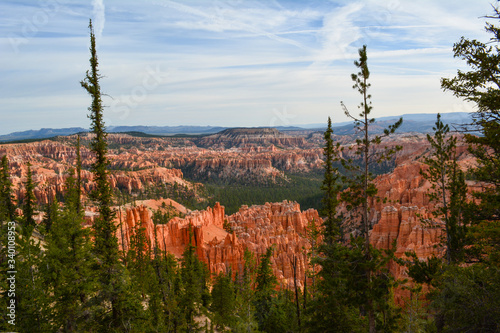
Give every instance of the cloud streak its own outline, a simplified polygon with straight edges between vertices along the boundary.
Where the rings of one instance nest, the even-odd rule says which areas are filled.
[[[104,0],[92,0],[93,12],[94,22],[96,34],[96,39],[100,40],[102,37],[103,32],[105,23],[105,7],[103,1]]]
[[[451,47],[462,35],[485,40],[483,21],[477,18],[490,12],[489,0],[466,1],[462,0],[423,1],[395,0],[383,4],[374,0],[348,2],[337,0],[327,1],[199,1],[195,0],[143,1],[126,0],[113,2],[75,0],[66,2],[20,46],[17,54],[8,48],[9,36],[20,35],[25,27],[41,9],[38,3],[26,1],[0,3],[0,84],[2,88],[0,96],[2,124],[0,133],[44,127],[88,127],[86,115],[89,99],[79,84],[88,68],[88,18],[92,17],[99,44],[99,55],[103,92],[120,101],[133,100],[128,114],[112,111],[113,99],[105,100],[108,125],[185,125],[268,126],[276,116],[274,110],[288,110],[290,124],[324,122],[329,115],[339,122],[344,120],[338,101],[343,100],[351,106],[359,103],[350,78],[359,47],[366,42],[373,83],[375,117],[413,112],[436,112],[449,109],[461,101],[442,93],[439,84],[439,76],[452,76],[461,64],[452,56]],[[160,68],[163,73],[169,73],[157,85],[143,84],[148,68]]]

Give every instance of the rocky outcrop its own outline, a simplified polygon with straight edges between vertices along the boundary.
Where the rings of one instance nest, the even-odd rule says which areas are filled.
[[[421,261],[434,255],[439,257],[444,255],[443,238],[445,237],[443,221],[436,219],[431,213],[435,208],[435,203],[429,201],[427,194],[432,185],[420,174],[420,170],[425,170],[427,166],[416,161],[412,161],[399,166],[390,174],[380,176],[375,180],[379,196],[387,198],[387,202],[379,201],[372,201],[373,211],[378,213],[372,215],[373,228],[370,233],[370,241],[372,245],[380,249],[388,249],[395,245],[395,257],[405,259],[405,251],[413,251]],[[394,262],[390,262],[389,269],[395,277],[403,279],[408,278],[406,268],[400,266]],[[467,152],[463,149],[458,163],[465,169],[472,163]],[[477,182],[467,181],[468,191],[468,200],[472,200],[472,191],[481,191],[481,187]],[[408,290],[399,289],[395,291],[396,301],[401,302],[403,297],[409,297]]]
[[[190,176],[198,180],[209,180],[226,181],[233,184],[235,181],[257,183],[274,183],[283,178],[285,174],[272,166],[271,161],[267,159],[253,158],[246,159],[234,158],[227,156],[224,158],[198,159],[188,166],[192,170]]]
[[[0,145],[0,156],[7,154],[9,161],[11,180],[13,184],[14,196],[21,203],[25,194],[24,184],[26,180],[28,162],[31,164],[32,177],[35,186],[34,193],[39,204],[46,204],[65,191],[64,183],[69,174],[70,169],[75,167],[76,153],[75,148],[62,143],[49,140],[26,144],[8,144]],[[152,184],[177,183],[182,186],[192,187],[191,183],[184,180],[182,171],[178,169],[159,166],[155,163],[133,157],[127,152],[119,155],[110,154],[111,168],[121,170],[110,170],[109,182],[112,188],[119,188],[129,193],[141,191]],[[81,175],[82,179],[82,189],[85,194],[89,193],[94,186],[92,173],[88,170],[93,158],[91,153],[86,149],[82,147],[81,152],[83,168]]]
[[[303,285],[306,272],[309,268],[306,253],[311,247],[305,233],[307,225],[313,222],[319,225],[322,222],[316,210],[301,211],[298,203],[285,201],[278,203],[267,203],[263,205],[249,207],[244,206],[235,214],[228,216],[224,214],[224,207],[217,203],[214,207],[201,211],[190,212],[183,218],[175,217],[166,224],[154,224],[151,209],[144,205],[136,207],[127,207],[118,216],[118,239],[123,249],[129,248],[131,234],[142,227],[151,246],[166,250],[180,257],[185,247],[189,242],[189,229],[193,230],[191,241],[197,248],[197,252],[201,260],[205,262],[212,273],[226,272],[230,266],[234,272],[242,269],[245,248],[249,250],[257,256],[263,255],[268,247],[273,246],[272,266],[275,274],[282,285],[293,286],[292,260],[297,259],[297,276],[299,285]],[[232,233],[227,232],[222,228],[225,220],[231,225]],[[170,205],[171,200],[165,204]]]
[[[272,262],[274,273],[285,286],[293,286],[293,279],[292,262],[296,257],[297,263],[297,277],[300,286],[305,279],[305,273],[309,269],[308,260],[306,255],[311,246],[306,236],[306,229],[309,223],[315,223],[319,226],[322,222],[316,210],[312,209],[301,211],[298,203],[285,201],[278,203],[268,203],[258,206],[242,206],[238,212],[227,217],[234,233],[238,236],[238,241],[251,251],[258,255],[264,254],[269,245],[274,247]]]

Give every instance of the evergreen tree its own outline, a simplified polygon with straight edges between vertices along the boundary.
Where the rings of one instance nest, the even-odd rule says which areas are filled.
[[[498,332],[500,329],[500,270],[498,266],[488,267],[482,264],[464,266],[450,265],[447,269],[438,279],[437,288],[431,295],[432,302],[431,309],[439,315],[436,318],[436,325],[438,332]]]
[[[361,219],[361,234],[364,239],[363,251],[364,255],[364,263],[358,267],[364,267],[363,277],[359,277],[359,283],[362,279],[366,280],[366,284],[358,284],[362,297],[359,305],[368,313],[369,333],[376,333],[376,311],[383,311],[387,306],[384,302],[389,298],[385,297],[376,299],[380,291],[378,287],[386,284],[390,290],[393,278],[377,270],[383,266],[383,262],[389,262],[381,254],[376,252],[370,244],[369,232],[371,228],[371,224],[369,220],[370,200],[376,199],[377,190],[373,182],[373,176],[370,171],[371,167],[382,162],[389,160],[400,147],[386,148],[377,154],[373,148],[381,144],[382,138],[394,133],[402,123],[402,118],[384,130],[383,136],[370,136],[369,130],[371,125],[376,120],[369,117],[372,110],[371,97],[368,91],[371,85],[368,81],[370,77],[367,60],[366,44],[359,51],[359,61],[354,62],[355,66],[359,68],[359,72],[350,76],[354,83],[353,88],[362,95],[362,101],[359,106],[360,112],[358,117],[352,115],[345,105],[341,102],[343,108],[346,115],[354,120],[355,128],[361,133],[361,137],[356,139],[355,154],[360,157],[361,165],[355,165],[351,159],[341,161],[343,167],[349,173],[341,179],[349,189],[341,193],[342,200],[346,203],[352,218]],[[386,279],[386,282],[379,281]]]
[[[143,256],[145,263],[143,267],[144,272],[140,272],[136,269],[132,269],[132,273],[133,279],[137,280],[139,276],[145,280],[139,284],[139,288],[143,293],[147,293],[146,299],[148,304],[146,312],[147,319],[142,328],[143,331],[169,332],[178,332],[182,326],[183,318],[179,305],[181,292],[180,275],[177,261],[173,255],[158,248],[158,241],[155,228],[155,246],[152,251],[145,251],[151,254],[152,252],[152,257],[148,256]],[[140,240],[138,248],[144,247]],[[139,236],[138,240],[142,239]],[[132,263],[131,266],[136,265]]]
[[[340,236],[338,227],[331,237],[327,223],[323,232],[325,241],[319,248],[320,254],[316,260],[321,267],[318,291],[308,311],[307,329],[312,332],[318,331],[331,332],[371,332],[381,331],[388,332],[393,330],[397,315],[392,302],[392,289],[395,285],[394,279],[387,269],[387,265],[393,256],[394,250],[378,251],[371,246],[369,237],[371,225],[369,218],[370,202],[377,199],[377,190],[373,182],[373,176],[370,171],[379,163],[389,160],[400,147],[386,148],[378,152],[374,148],[381,144],[382,138],[391,134],[401,125],[402,119],[385,129],[383,136],[370,136],[369,131],[370,125],[376,120],[368,118],[372,109],[368,90],[370,86],[368,82],[370,75],[367,64],[366,45],[359,50],[359,61],[354,61],[360,72],[351,76],[356,90],[362,95],[359,117],[352,116],[345,105],[341,103],[346,115],[354,120],[357,132],[361,134],[352,148],[358,159],[340,159],[341,146],[333,151],[333,159],[339,160],[346,173],[339,178],[348,189],[340,193],[340,198],[347,209],[347,214],[339,218],[339,224],[346,228],[353,228],[361,220],[361,230],[356,230],[360,236],[351,235],[349,241]],[[330,176],[330,167],[328,159],[325,163],[325,184],[335,184]],[[324,200],[335,197],[340,189],[338,185],[333,187],[335,195],[326,192]],[[325,134],[326,147],[333,147],[328,128]],[[330,214],[336,214],[336,202],[332,207]],[[331,155],[327,150],[325,156]]]
[[[388,261],[376,253],[370,243],[370,234],[371,224],[369,220],[369,201],[376,197],[377,192],[370,169],[374,165],[390,159],[400,147],[386,148],[381,153],[376,153],[373,149],[376,145],[380,145],[383,137],[392,134],[401,126],[403,119],[401,118],[395,123],[384,130],[384,136],[370,136],[369,130],[371,125],[376,120],[369,117],[372,110],[371,96],[368,92],[371,85],[368,81],[370,74],[368,67],[368,58],[365,44],[359,51],[359,61],[355,61],[354,65],[359,68],[359,72],[350,76],[354,83],[353,88],[359,92],[362,97],[362,101],[358,107],[361,111],[357,117],[353,116],[341,101],[342,106],[346,115],[354,120],[355,126],[361,134],[360,138],[356,139],[355,153],[360,157],[361,165],[354,165],[351,160],[341,159],[342,166],[352,174],[342,177],[342,181],[348,186],[348,190],[341,193],[342,200],[347,203],[347,208],[353,217],[361,218],[361,233],[364,239],[363,249],[365,270],[362,275],[367,284],[360,284],[360,291],[365,300],[360,299],[362,306],[368,313],[369,333],[376,333],[376,308],[387,307],[378,302],[388,298],[377,299],[373,298],[379,292],[378,286],[385,284],[378,280],[391,277],[376,271],[383,266],[382,263]],[[387,287],[391,287],[391,282],[387,280]]]
[[[35,229],[36,224],[33,216],[36,203],[33,192],[34,186],[32,179],[30,164],[28,162],[27,178],[25,185],[26,192],[24,200],[22,226],[20,231],[17,227],[15,231],[16,251],[14,257],[15,262],[16,280],[15,284],[16,324],[15,328],[23,332],[38,332],[47,331],[49,328],[48,322],[49,316],[47,296],[42,281],[40,272],[41,262],[43,255],[41,244],[43,237]],[[2,161],[2,171],[0,177],[2,186],[1,191],[2,198],[6,204],[5,214],[7,218],[12,217],[10,210],[13,209],[11,194],[11,183],[8,174],[8,165],[5,155]],[[0,326],[4,329],[10,331],[13,326],[2,321]],[[2,242],[2,257],[6,249],[3,245],[8,243]],[[2,270],[13,270],[3,265],[6,261],[2,263]],[[3,280],[1,285],[3,290],[5,282]],[[2,228],[7,226],[2,222]],[[12,297],[5,297],[6,300]],[[3,241],[5,237],[1,237]]]
[[[85,79],[80,82],[82,87],[87,91],[92,98],[92,102],[89,108],[91,123],[90,130],[94,135],[90,144],[90,149],[93,153],[95,160],[91,167],[94,177],[95,187],[89,196],[97,207],[99,215],[94,221],[92,228],[93,229],[94,243],[93,252],[98,260],[99,265],[95,267],[101,288],[97,296],[97,301],[100,305],[99,313],[95,324],[102,329],[131,330],[135,319],[140,316],[140,305],[137,299],[130,297],[131,288],[129,275],[119,260],[118,242],[116,235],[117,227],[114,222],[115,213],[112,209],[112,192],[108,179],[107,136],[103,119],[103,110],[99,80],[103,77],[99,74],[94,31],[91,19],[89,25],[90,35],[90,71],[87,71]]]
[[[41,262],[43,255],[41,245],[43,238],[36,229],[36,223],[34,219],[34,212],[36,204],[36,199],[33,192],[34,186],[32,179],[31,166],[28,162],[27,171],[27,179],[25,183],[25,195],[23,205],[23,216],[22,235],[17,238],[18,242],[17,247],[18,251],[18,255],[16,259],[17,271],[18,271],[16,284],[22,288],[16,288],[16,299],[19,327],[21,331],[31,332],[32,331],[46,331],[48,328],[48,306],[47,297],[40,272]]]
[[[34,227],[28,227],[22,229],[22,236],[18,237],[16,263],[16,329],[22,332],[45,332],[50,331],[50,321],[51,315],[49,298],[43,280],[42,268],[43,252],[40,244],[43,239],[37,232],[33,232]]]
[[[237,275],[235,286],[236,288],[236,306],[235,313],[238,320],[230,327],[233,332],[250,333],[257,332],[258,324],[255,318],[255,308],[254,304],[255,298],[254,288],[257,268],[254,254],[245,248],[244,253],[244,258],[243,269],[241,273]]]
[[[103,260],[106,265],[113,265],[117,262],[118,256],[118,248],[115,234],[116,230],[113,220],[115,215],[111,208],[112,202],[112,193],[108,178],[108,172],[107,168],[109,164],[107,156],[108,147],[106,137],[107,139],[103,117],[103,110],[100,85],[99,80],[103,77],[99,74],[94,31],[91,20],[89,25],[91,46],[90,48],[91,56],[90,60],[91,70],[87,71],[86,78],[80,82],[82,87],[91,95],[92,99],[91,107],[89,107],[91,123],[90,130],[94,135],[90,144],[90,148],[95,156],[95,160],[91,167],[92,172],[94,175],[95,186],[94,190],[90,193],[90,197],[98,207],[99,214],[99,218],[94,222],[93,227],[95,235],[95,251]]]
[[[149,282],[150,284],[149,278],[153,273],[151,263],[151,256],[150,247],[145,232],[145,228],[140,224],[135,226],[130,235],[130,247],[127,254],[127,268],[131,273],[134,289],[138,292],[142,302],[147,301],[148,288]]]
[[[261,255],[256,280],[255,301],[255,313],[258,324],[259,330],[265,332],[271,332],[286,331],[285,326],[283,309],[278,302],[276,289],[277,285],[277,280],[273,272],[271,265],[271,258],[273,251],[273,247],[268,247],[265,254]]]
[[[25,183],[25,195],[23,205],[23,214],[24,218],[23,233],[26,235],[31,235],[31,233],[35,227],[36,224],[34,218],[34,212],[36,204],[36,199],[33,192],[34,188],[34,185],[32,180],[31,165],[32,164],[28,163],[27,168],[27,179]]]
[[[230,327],[234,326],[237,319],[235,316],[234,310],[236,307],[236,292],[233,280],[232,279],[232,273],[230,269],[226,274],[222,273],[218,274],[215,278],[211,294],[212,302],[210,308],[214,315],[214,320],[217,330],[221,331],[225,329],[225,327]]]
[[[77,210],[77,192],[76,183],[71,169],[65,183],[66,191],[66,205],[63,211],[55,217],[46,240],[46,255],[42,266],[46,270],[44,282],[50,295],[51,311],[51,322],[53,330],[68,332],[89,330],[92,326],[94,310],[92,297],[97,290],[95,275],[92,271],[92,266],[96,264],[92,252],[92,244],[89,229],[81,227],[84,221],[82,212]]]
[[[327,245],[324,243],[320,245],[319,249],[320,255],[316,258],[312,260],[322,267],[318,274],[318,279],[316,291],[308,305],[306,312],[307,319],[305,325],[307,332],[366,332],[362,319],[358,304],[353,301],[353,294],[354,290],[349,289],[348,282],[362,279],[362,277],[349,270],[352,268],[357,269],[357,265],[349,266],[349,260],[355,260],[352,249],[348,246],[338,241]]]
[[[46,234],[50,232],[53,223],[57,220],[59,211],[59,204],[56,198],[54,197],[45,207],[44,212],[44,216],[41,222],[41,224],[43,227],[43,232]]]
[[[467,198],[466,197],[467,190],[463,172],[458,168],[456,153],[456,137],[447,137],[449,130],[449,126],[442,123],[440,114],[438,114],[436,123],[434,128],[434,137],[428,134],[427,139],[431,146],[432,152],[430,157],[424,158],[424,163],[428,165],[428,170],[420,173],[432,184],[432,191],[428,193],[429,200],[438,204],[434,215],[442,219],[445,229],[445,239],[444,243],[446,251],[445,255],[447,264],[456,263],[460,263],[465,245],[466,229],[466,223],[464,220],[464,212]]]
[[[469,150],[477,159],[478,166],[471,172],[474,178],[484,184],[483,191],[474,194],[477,200],[467,207],[470,220],[466,250],[474,256],[467,266],[451,264],[435,282],[436,288],[432,296],[434,309],[439,314],[436,319],[437,332],[445,331],[496,332],[500,329],[500,309],[497,292],[500,288],[499,270],[500,258],[500,174],[500,106],[498,102],[500,94],[499,78],[500,74],[500,27],[490,22],[486,22],[486,31],[491,34],[490,40],[486,42],[464,38],[453,45],[454,56],[463,59],[469,67],[468,71],[458,71],[456,76],[450,79],[444,77],[440,82],[443,90],[452,92],[455,96],[474,103],[477,108],[471,126],[465,126],[465,131],[474,130],[479,132],[478,137],[472,133],[465,133],[465,139],[470,145]],[[500,12],[498,6],[493,6],[494,13],[486,18],[500,20]],[[450,262],[454,263],[454,252],[450,251]],[[451,192],[450,205],[455,198]],[[459,193],[464,190],[459,188],[453,189]]]
[[[179,305],[181,292],[181,286],[179,282],[180,278],[180,273],[178,270],[176,258],[171,254],[164,251],[160,255],[156,256],[153,262],[155,272],[157,287],[153,284],[151,286],[151,297],[149,309],[153,319],[153,323],[157,323],[158,327],[164,327],[165,331],[170,332],[176,332],[183,321],[181,310]]]
[[[3,155],[0,167],[0,226],[1,230],[0,235],[0,276],[4,277],[8,277],[8,271],[12,271],[15,266],[16,255],[14,249],[9,250],[9,243],[13,244],[18,236],[15,227],[15,207],[13,203],[12,188],[12,183],[9,175],[8,160],[6,155]],[[9,302],[11,298],[9,295],[9,284],[7,278],[2,278],[0,282],[0,288],[2,297],[0,297],[0,306],[3,310],[12,305]],[[7,316],[8,312],[6,309],[0,316],[0,330],[9,331],[12,329],[12,325],[7,322],[12,319]]]
[[[79,194],[78,183],[74,176],[74,169],[70,168],[68,171],[68,176],[65,181],[65,194],[64,198],[66,210],[72,211],[79,214],[83,214],[83,211],[80,209],[78,209],[80,205],[80,199]]]
[[[312,297],[314,297],[316,289],[316,268],[318,259],[320,244],[320,237],[322,232],[314,219],[308,222],[306,229],[306,236],[308,241],[311,246],[310,251],[306,255],[309,262],[309,266],[312,266],[312,270],[308,269],[306,272],[306,279],[304,282],[304,308],[306,308],[307,294],[307,278],[310,277],[312,281],[311,290]]]
[[[337,237],[343,238],[343,233],[341,219],[337,217],[338,196],[340,192],[341,188],[339,181],[340,176],[337,169],[333,167],[333,162],[337,160],[337,155],[334,150],[339,148],[339,144],[335,147],[332,137],[333,131],[330,117],[328,117],[328,124],[327,129],[324,134],[325,145],[323,154],[324,158],[324,177],[323,184],[321,188],[324,193],[322,200],[323,207],[322,212],[325,217],[324,228],[324,241],[329,244],[335,242]]]
[[[76,211],[79,212],[82,210],[81,197],[82,192],[81,189],[82,184],[81,175],[82,162],[81,159],[81,148],[80,137],[81,136],[77,135],[76,152],[76,192],[75,197],[76,197],[75,201],[76,205]]]
[[[441,84],[443,90],[452,92],[456,96],[476,104],[477,110],[473,115],[473,123],[465,129],[479,131],[481,135],[476,136],[473,132],[465,134],[466,141],[471,144],[469,149],[476,158],[479,165],[472,172],[475,179],[486,184],[482,191],[474,194],[479,201],[471,215],[473,225],[471,234],[476,240],[472,247],[477,251],[476,260],[483,261],[500,252],[500,246],[491,235],[499,234],[500,226],[500,106],[498,102],[500,94],[500,26],[487,21],[485,30],[492,35],[489,41],[483,42],[475,39],[471,40],[464,37],[453,46],[454,56],[465,61],[470,70],[466,71],[458,70],[457,75],[450,79],[442,77]],[[493,6],[493,14],[486,18],[496,20],[500,19],[499,6]]]
[[[340,178],[350,190],[342,192],[342,200],[348,204],[347,207],[357,218],[361,217],[361,232],[365,239],[365,249],[368,250],[370,242],[369,239],[369,231],[371,227],[369,219],[369,199],[376,197],[377,190],[372,181],[373,176],[370,170],[375,165],[390,159],[401,147],[385,148],[382,152],[376,153],[374,148],[381,143],[382,138],[394,133],[402,125],[402,118],[392,125],[385,129],[383,136],[370,136],[369,130],[371,125],[375,122],[375,118],[370,118],[370,114],[373,108],[370,101],[371,96],[368,92],[371,85],[368,81],[370,74],[367,63],[367,57],[366,44],[359,51],[359,61],[354,62],[355,66],[359,68],[359,72],[350,76],[354,83],[353,88],[359,92],[362,96],[362,101],[358,107],[361,111],[357,117],[352,115],[344,104],[341,102],[345,115],[354,120],[354,124],[357,132],[361,133],[361,137],[356,139],[356,146],[349,148],[355,150],[355,154],[360,157],[361,165],[354,164],[352,159],[341,159],[341,163],[348,174]]]
[[[189,229],[190,241],[184,251],[181,261],[181,282],[183,289],[179,302],[180,310],[184,317],[184,320],[182,329],[187,332],[196,332],[201,329],[200,324],[194,319],[204,313],[209,303],[210,294],[207,287],[208,271],[204,263],[200,261],[196,253],[196,248],[191,242],[193,235],[191,225]]]
[[[3,155],[1,163],[0,176],[0,220],[2,221],[6,220],[13,221],[15,220],[15,210],[14,199],[12,193],[12,183],[10,179],[8,162],[7,155]]]

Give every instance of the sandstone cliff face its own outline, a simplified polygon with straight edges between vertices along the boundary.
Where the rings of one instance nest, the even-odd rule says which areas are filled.
[[[301,211],[298,203],[284,201],[280,203],[266,203],[265,205],[248,207],[244,206],[236,213],[227,217],[233,231],[238,237],[238,241],[250,250],[258,255],[263,255],[269,246],[274,246],[272,261],[273,271],[284,286],[293,286],[292,260],[297,257],[297,277],[299,285],[303,285],[305,274],[309,267],[306,255],[311,246],[306,236],[306,228],[308,224],[314,222],[319,226],[322,222],[316,210],[312,209]]]
[[[70,168],[74,168],[76,157],[76,149],[59,142],[45,141],[26,144],[8,144],[0,145],[0,156],[4,154],[8,155],[11,179],[13,186],[15,198],[19,201],[23,200],[25,193],[24,185],[27,173],[27,162],[31,164],[32,177],[35,185],[34,193],[39,204],[48,204],[54,197],[65,192],[64,184]],[[138,158],[127,153],[116,155],[110,153],[110,168],[123,170],[110,172],[110,187],[123,189],[127,192],[140,191],[150,184],[173,183],[178,183],[179,185],[191,187],[190,183],[184,180],[182,170],[162,167],[150,161]],[[90,192],[94,186],[92,173],[84,168],[89,168],[92,162],[93,156],[86,148],[81,148],[81,154],[83,169],[81,174],[82,180],[82,189],[85,194]]]
[[[387,203],[373,201],[372,206],[377,214],[372,214],[374,224],[370,234],[371,244],[380,249],[389,249],[396,240],[396,257],[403,258],[406,251],[414,251],[420,260],[424,260],[433,255],[441,256],[445,253],[441,242],[445,236],[443,222],[433,216],[431,212],[435,210],[436,203],[430,202],[427,195],[432,185],[420,175],[420,170],[425,170],[427,166],[414,160],[399,166],[391,173],[377,177],[375,181],[379,196],[388,198]],[[390,268],[396,278],[407,278],[406,270],[392,262]],[[463,147],[460,154],[459,165],[465,168],[473,162]],[[471,192],[480,190],[480,185],[472,181],[466,181],[469,190],[468,200],[472,200]]]
[[[192,242],[197,248],[198,255],[208,266],[212,273],[225,272],[230,267],[235,271],[242,269],[244,250],[248,249],[258,257],[263,254],[269,246],[274,246],[272,261],[273,270],[281,284],[285,286],[293,286],[292,260],[297,257],[297,276],[299,285],[303,285],[306,271],[309,269],[306,254],[310,247],[308,240],[304,235],[306,226],[313,221],[319,225],[322,222],[316,211],[312,209],[302,212],[298,203],[285,201],[280,203],[268,203],[264,205],[248,207],[244,206],[235,214],[228,216],[224,214],[224,207],[218,204],[203,211],[196,211],[188,213],[185,218],[175,218],[166,224],[155,226],[152,220],[152,212],[147,206],[129,207],[122,214],[123,219],[119,222],[118,239],[124,249],[128,249],[131,235],[138,226],[142,226],[151,245],[180,256],[189,241],[189,228],[192,228],[193,235]],[[228,233],[222,228],[225,220],[229,222],[232,228],[233,233]]]
[[[430,183],[420,174],[420,170],[427,167],[419,162],[397,166],[393,173],[380,176],[375,180],[379,196],[387,199],[387,203],[374,201],[371,206],[380,214],[371,232],[371,243],[378,248],[388,249],[394,240],[397,240],[396,246],[397,248],[396,255],[401,257],[405,251],[414,250],[420,258],[424,259],[439,251],[435,247],[440,241],[440,237],[442,233],[442,226],[435,224],[431,226],[427,224],[430,217],[428,212],[434,210],[434,204],[430,203],[427,194],[431,187]]]

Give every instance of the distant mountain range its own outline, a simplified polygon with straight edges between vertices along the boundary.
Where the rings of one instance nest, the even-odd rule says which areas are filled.
[[[110,126],[107,131],[111,133],[132,132],[139,132],[152,135],[160,135],[169,136],[178,134],[191,135],[206,135],[218,133],[231,127],[209,126]],[[436,114],[406,114],[401,116],[379,117],[372,127],[372,133],[379,133],[388,125],[396,121],[399,117],[403,117],[403,123],[398,132],[416,132],[425,133],[432,132],[432,128],[436,120]],[[0,135],[0,142],[41,139],[59,136],[64,136],[89,131],[80,127],[71,127],[61,129],[45,128],[12,133],[4,135]],[[471,114],[465,112],[441,113],[441,118],[443,122],[451,126],[470,123],[471,121]],[[326,128],[326,124],[308,124],[304,125],[286,126],[274,127],[280,131],[318,130],[323,132]],[[334,134],[343,135],[353,134],[353,122],[333,123]]]

